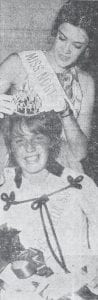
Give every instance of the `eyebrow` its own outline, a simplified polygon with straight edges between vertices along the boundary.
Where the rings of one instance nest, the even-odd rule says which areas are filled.
[[[13,138],[16,139],[23,138],[25,136],[21,134],[22,135],[12,135],[12,140]]]
[[[16,134],[12,135],[13,139],[14,137],[15,139],[28,137],[28,135],[26,134],[20,133],[18,134],[14,135]],[[39,131],[33,130],[33,131],[29,133],[31,133],[30,136],[31,134],[31,138],[34,133],[37,137],[39,135],[40,136],[44,136],[44,134]]]
[[[85,42],[74,41],[74,43],[81,45],[85,44],[83,43]],[[63,38],[67,38],[66,34],[65,36],[64,34],[60,29],[59,32],[60,33],[65,37]]]

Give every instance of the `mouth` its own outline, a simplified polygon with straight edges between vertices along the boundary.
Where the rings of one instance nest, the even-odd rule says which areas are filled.
[[[35,163],[39,161],[39,154],[34,154],[32,155],[27,156],[26,155],[25,160],[27,164],[31,164]]]
[[[65,62],[69,60],[70,58],[70,56],[66,55],[59,54],[59,58],[63,61]]]

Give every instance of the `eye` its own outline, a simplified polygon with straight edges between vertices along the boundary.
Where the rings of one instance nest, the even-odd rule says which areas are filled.
[[[64,41],[65,41],[65,38],[60,36],[59,35],[59,40]]]
[[[34,130],[34,137],[31,139],[42,140],[43,140],[44,136],[44,134],[43,133],[36,130],[35,132]]]
[[[35,137],[38,139],[43,139],[43,135],[40,134]]]
[[[73,44],[73,46],[77,49],[81,49],[82,47],[82,45],[80,44]]]
[[[16,144],[23,143],[23,139],[19,139],[15,140],[15,142]]]
[[[61,41],[66,41],[67,39],[67,37],[60,32],[59,31],[59,35],[58,36]]]
[[[36,137],[36,141],[43,141],[44,139],[43,135],[37,135]]]

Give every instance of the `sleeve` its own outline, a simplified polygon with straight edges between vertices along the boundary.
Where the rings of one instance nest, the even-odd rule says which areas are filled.
[[[0,187],[2,185],[3,181],[4,168],[6,167],[8,162],[9,156],[7,148],[5,144],[4,138],[2,132],[0,132]]]
[[[74,179],[79,177],[77,176],[82,176],[83,178],[80,183],[82,187],[79,191],[79,189],[76,189],[76,198],[80,207],[82,211],[85,215],[86,216],[88,229],[90,245],[92,250],[94,254],[98,254],[98,188],[93,180],[89,177],[87,175],[75,172],[73,170],[69,169],[65,169],[63,172],[62,176],[62,180],[66,182],[66,185],[68,185],[68,176],[70,176]],[[74,193],[75,195],[75,191],[74,189]]]
[[[98,251],[98,188],[94,182],[91,178],[85,175],[84,176],[82,187],[82,196],[80,199],[80,204],[81,208],[87,217],[88,219],[88,227],[89,233],[90,245],[92,250],[94,254],[96,253],[97,255]]]

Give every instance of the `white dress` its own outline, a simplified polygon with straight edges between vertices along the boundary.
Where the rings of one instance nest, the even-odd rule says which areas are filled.
[[[14,181],[15,174],[14,169],[8,168],[5,171],[5,183],[0,189],[0,195],[5,192],[9,196],[12,190],[15,194],[15,201],[20,202],[24,200],[41,197],[43,195],[54,193],[54,194],[50,196],[46,204],[53,223],[53,224],[62,253],[66,266],[70,273],[65,273],[64,269],[58,264],[52,253],[47,241],[43,227],[40,211],[40,208],[34,210],[30,207],[32,202],[28,202],[10,206],[9,210],[4,210],[5,203],[2,199],[0,202],[0,225],[6,224],[9,229],[12,228],[19,230],[19,238],[21,243],[26,250],[33,248],[42,251],[46,267],[51,270],[51,275],[47,277],[47,274],[41,275],[35,274],[25,279],[19,279],[12,270],[12,265],[10,262],[7,266],[1,273],[0,279],[4,280],[6,289],[1,291],[1,299],[8,300],[12,297],[14,300],[25,299],[25,300],[38,299],[43,296],[43,299],[60,299],[61,296],[66,295],[72,295],[84,285],[92,286],[92,281],[95,277],[98,271],[98,259],[97,255],[98,249],[98,241],[97,237],[98,227],[98,189],[92,180],[83,174],[83,180],[79,183],[82,185],[82,189],[77,189],[74,187],[70,187],[58,193],[54,192],[70,185],[68,178],[69,175],[75,178],[81,175],[69,169],[65,169],[61,177],[55,176],[47,172],[46,179],[39,187],[32,184],[23,177],[21,186],[18,190]],[[49,223],[44,205],[43,205],[42,210],[46,228],[48,232],[50,242],[57,257],[61,260],[55,240]]]

